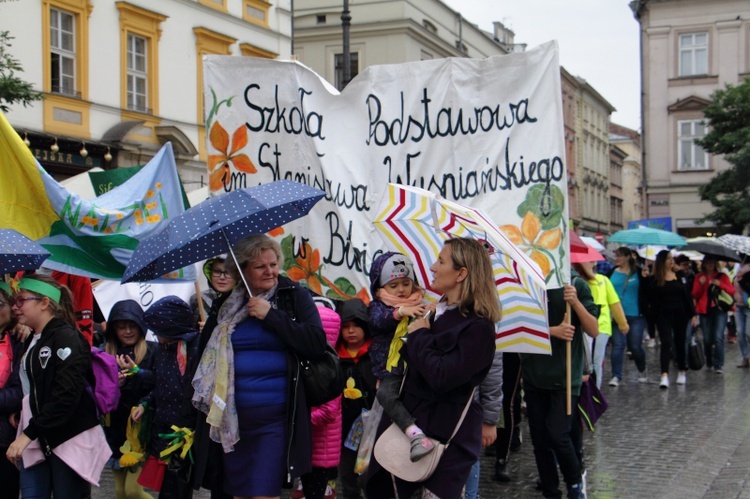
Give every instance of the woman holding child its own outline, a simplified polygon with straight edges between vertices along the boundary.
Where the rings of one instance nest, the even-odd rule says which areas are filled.
[[[428,436],[444,442],[449,439],[475,387],[484,379],[492,364],[495,350],[495,332],[494,323],[500,320],[501,311],[494,283],[491,264],[486,248],[475,240],[461,238],[447,241],[441,251],[438,260],[430,269],[433,274],[432,289],[444,294],[436,305],[430,305],[430,312],[434,314],[434,321],[419,315],[408,325],[408,339],[402,351],[408,367],[401,397],[404,407],[415,420],[415,424]],[[468,412],[457,433],[443,455],[434,474],[422,483],[411,483],[395,478],[395,486],[398,497],[411,497],[414,492],[423,487],[426,497],[459,498],[473,464],[478,459],[482,442],[482,408],[475,399],[470,405]],[[374,474],[368,487],[371,496],[384,497],[374,490],[383,486],[385,471],[373,469]]]

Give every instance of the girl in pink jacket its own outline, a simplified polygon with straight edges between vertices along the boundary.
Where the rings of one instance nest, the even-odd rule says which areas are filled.
[[[338,475],[337,468],[339,463],[342,441],[342,420],[341,395],[331,401],[319,406],[313,407],[311,411],[312,435],[312,472],[302,475],[301,480],[303,492],[297,491],[292,495],[292,499],[304,498],[309,499],[328,499],[336,496],[335,483]],[[328,342],[334,347],[339,334],[341,320],[339,316],[333,309],[333,304],[329,300],[316,297],[315,299]]]

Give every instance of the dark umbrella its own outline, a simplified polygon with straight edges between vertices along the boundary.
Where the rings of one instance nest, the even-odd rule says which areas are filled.
[[[701,253],[706,256],[710,256],[723,261],[733,261],[738,262],[742,261],[742,257],[733,249],[719,242],[716,238],[706,237],[695,237],[687,240],[687,245],[679,249],[682,251],[696,251]]]
[[[0,274],[11,273],[26,270],[34,270],[38,269],[43,261],[50,256],[50,253],[37,243],[20,233],[11,229],[0,229]]]
[[[248,235],[265,233],[305,215],[325,195],[323,191],[293,181],[282,180],[257,186],[237,190],[205,200],[174,218],[159,232],[143,240],[135,250],[122,278],[122,283],[150,281],[175,270],[222,253],[230,253],[239,269],[232,247],[236,243]],[[240,272],[242,279],[249,291],[247,283]]]

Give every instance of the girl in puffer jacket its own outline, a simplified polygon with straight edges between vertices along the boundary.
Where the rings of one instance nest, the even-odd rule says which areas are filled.
[[[312,471],[301,476],[302,491],[297,490],[292,495],[292,499],[330,499],[336,497],[335,482],[338,475],[337,469],[339,464],[342,440],[342,421],[341,396],[324,404],[312,408],[311,412],[312,434]],[[314,297],[328,342],[334,347],[339,334],[341,319],[333,308],[333,303],[326,298]]]

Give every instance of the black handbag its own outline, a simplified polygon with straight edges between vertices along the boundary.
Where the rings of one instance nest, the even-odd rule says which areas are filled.
[[[695,331],[694,331],[688,350],[688,367],[692,370],[701,370],[705,364],[705,359],[704,348],[702,342],[696,338]]]
[[[308,407],[318,406],[330,401],[342,394],[344,387],[344,374],[339,362],[339,358],[333,347],[326,343],[325,355],[319,359],[299,359],[300,373]]]

